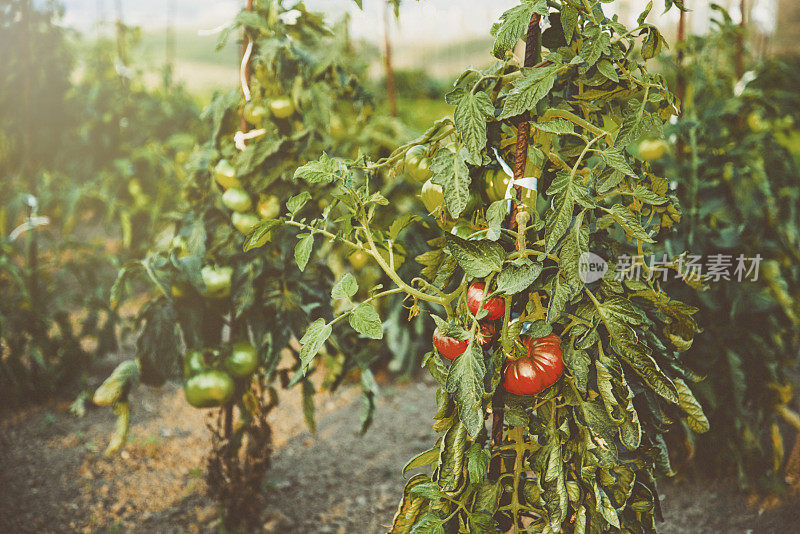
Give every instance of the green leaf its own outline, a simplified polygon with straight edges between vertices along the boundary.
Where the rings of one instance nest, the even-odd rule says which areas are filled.
[[[492,241],[496,241],[500,238],[502,225],[506,217],[509,204],[506,199],[492,202],[486,212],[486,217],[489,228],[486,235],[486,238]]]
[[[499,59],[503,59],[508,51],[512,49],[520,38],[526,34],[533,14],[537,13],[543,16],[548,15],[548,9],[546,0],[524,0],[522,4],[514,7],[508,10],[501,15],[501,22],[497,30],[492,52],[495,57]]]
[[[469,479],[471,483],[477,483],[481,482],[486,474],[490,459],[490,452],[479,445],[478,443],[473,443],[467,452],[467,468]]]
[[[331,297],[334,299],[350,299],[358,292],[358,284],[354,276],[350,273],[345,273],[334,285],[331,292]]]
[[[498,524],[490,514],[481,512],[470,514],[469,521],[470,534],[499,534],[500,532]]]
[[[311,198],[310,192],[304,191],[299,194],[292,197],[287,201],[286,206],[289,211],[292,215],[296,214]]]
[[[409,534],[414,526],[418,515],[422,506],[426,501],[422,498],[417,496],[411,495],[411,490],[415,487],[429,482],[430,478],[426,475],[421,474],[417,474],[410,479],[406,484],[403,491],[403,498],[400,506],[393,519],[392,532],[398,534]]]
[[[538,68],[522,68],[523,75],[513,83],[511,91],[506,95],[502,111],[498,119],[500,120],[517,116],[526,111],[532,110],[539,101],[551,91],[561,64],[554,64]]]
[[[430,167],[433,174],[431,181],[442,186],[445,202],[447,209],[454,218],[458,217],[466,207],[469,199],[469,188],[471,180],[466,162],[466,149],[462,148],[455,153],[443,146],[435,154]]]
[[[527,258],[520,262],[508,264],[504,266],[497,278],[497,292],[503,294],[512,295],[523,291],[533,283],[542,271],[543,267],[542,263],[535,263]]]
[[[607,55],[611,53],[610,38],[608,34],[597,29],[594,36],[587,37],[581,46],[580,55],[585,61],[586,67],[590,67],[594,65],[603,54]]]
[[[505,249],[497,243],[486,240],[465,240],[448,232],[446,236],[447,246],[451,254],[468,276],[475,278],[483,278],[494,272],[499,272],[502,268],[506,255]]]
[[[389,239],[395,241],[402,230],[412,222],[419,220],[420,218],[419,216],[411,214],[405,214],[393,220],[390,227],[389,232]]]
[[[565,119],[560,118],[556,118],[551,120],[542,122],[536,122],[530,123],[536,128],[542,131],[561,135],[566,134],[574,133],[574,127],[573,123]]]
[[[429,511],[416,523],[411,531],[411,534],[445,534],[442,520],[435,512]]]
[[[617,149],[609,149],[602,152],[602,155],[607,164],[613,168],[632,178],[639,178],[629,165],[621,151]]]
[[[378,313],[372,305],[364,303],[357,306],[351,313],[348,319],[351,326],[361,334],[373,339],[381,339],[383,336],[382,322]]]
[[[478,343],[471,342],[466,351],[454,361],[450,368],[447,378],[446,387],[447,391],[451,393],[458,407],[460,419],[466,428],[471,438],[475,439],[480,431],[484,428],[483,403],[485,367],[482,349]]]
[[[623,228],[625,232],[634,238],[649,243],[655,242],[646,231],[642,227],[638,217],[627,207],[621,204],[615,204],[609,210],[609,214],[601,218],[598,222],[598,228],[604,228],[608,226],[607,221],[609,217]]]
[[[407,462],[402,471],[403,475],[404,475],[410,470],[426,466],[438,461],[440,454],[440,450],[437,446],[416,456]]]
[[[411,489],[410,494],[416,496],[424,498],[435,502],[442,497],[441,491],[437,484],[432,482],[427,483],[418,485]]]
[[[636,186],[633,192],[634,196],[643,202],[654,205],[662,205],[669,201],[667,198],[660,195],[644,186],[640,185]]]
[[[254,228],[245,241],[244,250],[246,252],[253,249],[261,247],[269,241],[271,229],[282,223],[279,219],[266,219],[260,221]]]
[[[700,404],[697,400],[684,380],[675,377],[674,382],[677,387],[679,396],[679,406],[686,414],[684,420],[689,427],[696,433],[706,433],[710,428],[709,422]]]
[[[301,272],[304,270],[309,260],[313,247],[314,240],[312,234],[304,234],[295,247],[294,252],[294,258]]]
[[[294,178],[303,180],[313,184],[318,183],[327,184],[339,179],[343,167],[339,161],[331,158],[324,152],[319,160],[310,162],[300,167],[295,171]]]
[[[301,362],[304,370],[306,369],[313,358],[317,355],[327,339],[330,337],[332,330],[331,326],[327,324],[323,318],[319,318],[310,325],[303,336],[300,340],[301,347],[300,356]]]
[[[468,161],[476,165],[481,163],[481,154],[487,143],[487,120],[494,117],[494,106],[488,94],[481,92],[473,93],[470,89],[463,92],[457,102],[454,112],[454,122],[456,127],[461,135],[461,140],[468,152]]]
[[[545,229],[545,252],[551,252],[555,247],[561,237],[565,234],[573,219],[575,202],[578,190],[580,189],[570,173],[564,172],[558,174],[552,185],[548,190],[548,194],[552,194],[558,192],[553,201],[553,208],[547,219]]]
[[[565,39],[568,45],[571,43],[573,35],[577,27],[578,19],[578,13],[576,8],[569,4],[562,4],[561,17],[561,23]]]
[[[586,351],[573,348],[571,344],[567,344],[563,353],[563,360],[565,365],[571,372],[575,379],[576,386],[581,392],[586,392],[588,382],[591,359]]]
[[[609,61],[604,59],[597,63],[597,67],[598,71],[611,81],[615,82],[619,82],[619,77],[613,64]]]

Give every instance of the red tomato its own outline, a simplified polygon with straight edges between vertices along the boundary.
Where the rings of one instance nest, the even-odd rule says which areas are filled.
[[[509,392],[517,395],[526,396],[536,395],[552,385],[558,380],[563,371],[562,350],[560,344],[560,338],[553,333],[545,338],[534,339],[524,335],[522,341],[528,349],[528,355],[507,362],[505,366],[503,384],[505,389]]]
[[[464,353],[468,345],[468,340],[460,341],[452,337],[446,336],[442,334],[437,326],[433,334],[433,344],[442,356],[450,360],[452,360]]]
[[[469,309],[473,314],[477,313],[484,296],[485,290],[485,284],[481,282],[475,282],[470,285],[467,292],[467,304]],[[495,320],[503,316],[505,312],[505,302],[503,298],[499,297],[492,297],[483,302],[483,308],[488,312],[484,319],[489,320]]]

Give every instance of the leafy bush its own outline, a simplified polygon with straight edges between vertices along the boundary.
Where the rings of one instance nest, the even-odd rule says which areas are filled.
[[[797,210],[800,169],[800,139],[795,125],[799,119],[798,65],[774,58],[761,63],[746,59],[752,70],[739,80],[736,71],[736,35],[741,30],[720,9],[715,31],[706,36],[693,36],[681,46],[685,60],[680,68],[687,83],[683,117],[667,131],[675,142],[667,155],[656,163],[658,171],[677,180],[677,193],[689,216],[666,244],[669,251],[687,250],[706,259],[721,254],[731,259],[730,280],[708,281],[705,292],[683,291],[679,283],[670,288],[700,310],[697,316],[704,329],[685,356],[690,367],[705,378],[694,387],[711,421],[711,433],[698,437],[686,427],[690,452],[697,447],[698,465],[719,469],[735,468],[742,486],[756,485],[774,490],[780,488],[780,468],[783,462],[785,430],[779,427],[783,415],[794,421],[789,404],[793,396],[792,372],[796,369],[800,342],[800,217]],[[734,270],[739,256],[762,259],[759,270],[740,281]]]

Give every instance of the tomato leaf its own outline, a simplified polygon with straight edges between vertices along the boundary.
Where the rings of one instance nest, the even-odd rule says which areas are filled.
[[[432,182],[442,186],[444,198],[447,209],[454,218],[459,216],[466,207],[469,199],[469,188],[471,180],[466,162],[466,149],[462,148],[454,152],[443,146],[435,154],[430,167],[433,173]]]
[[[335,284],[331,292],[331,297],[334,299],[351,299],[358,291],[358,284],[354,276],[350,273],[345,273]]]
[[[300,341],[301,346],[300,357],[304,371],[308,366],[313,358],[317,355],[327,339],[331,336],[332,328],[323,318],[319,318],[310,325],[303,336]]]
[[[506,253],[502,246],[497,243],[486,240],[465,240],[448,232],[446,236],[447,245],[451,254],[467,275],[474,278],[483,278],[494,272],[499,272],[502,268]]]
[[[514,82],[512,90],[506,95],[502,111],[498,119],[504,119],[520,115],[524,112],[532,109],[552,88],[555,81],[557,72],[561,67],[560,63],[538,68],[522,68],[523,76]]]
[[[471,483],[479,483],[484,479],[490,460],[490,453],[476,442],[471,445],[467,452],[467,468],[469,479]]]
[[[300,193],[292,197],[287,201],[286,206],[289,212],[293,215],[297,213],[311,198],[311,194],[307,191],[303,191]]]
[[[537,13],[543,16],[548,15],[548,8],[546,0],[524,0],[522,4],[514,7],[508,10],[501,15],[501,21],[496,30],[495,39],[492,52],[495,57],[499,59],[503,59],[508,51],[512,49],[520,38],[527,32],[533,14]]]
[[[352,310],[348,319],[351,326],[361,334],[373,339],[381,339],[383,336],[382,322],[378,313],[371,304],[362,303]]]
[[[485,367],[482,349],[478,343],[471,342],[466,351],[454,361],[448,373],[446,385],[447,391],[454,395],[454,400],[459,406],[459,417],[466,428],[471,438],[476,438],[480,430],[484,428],[483,403]]]
[[[301,238],[295,247],[294,252],[294,258],[301,272],[304,271],[310,257],[313,247],[314,240],[312,234],[301,234]]]
[[[266,219],[259,222],[250,233],[245,242],[244,249],[245,252],[261,247],[269,241],[271,229],[282,223],[279,219]]]
[[[523,291],[533,283],[542,271],[543,267],[542,263],[535,263],[526,258],[522,261],[517,263],[510,263],[504,266],[497,278],[497,292],[501,294],[513,295]]]
[[[464,91],[460,91],[454,99],[456,103],[454,114],[454,120],[456,127],[461,135],[461,139],[468,152],[468,158],[465,158],[468,162],[477,165],[481,163],[481,154],[487,143],[487,131],[486,120],[494,116],[494,106],[488,94],[481,92],[474,93],[470,86]]]
[[[340,162],[331,158],[324,152],[319,160],[310,162],[298,168],[293,175],[295,179],[301,179],[311,184],[320,183],[325,184],[330,183],[340,178],[343,168]]]

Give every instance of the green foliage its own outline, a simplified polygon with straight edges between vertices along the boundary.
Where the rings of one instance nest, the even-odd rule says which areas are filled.
[[[493,30],[497,63],[482,71],[467,68],[446,98],[456,107],[454,118],[437,121],[425,134],[380,160],[323,158],[299,167],[294,176],[310,185],[331,183],[338,188],[326,210],[315,217],[287,214],[282,225],[325,238],[314,242],[314,255],[323,255],[330,244],[343,243],[375,261],[395,287],[374,287],[365,302],[343,310],[331,321],[317,319],[301,342],[308,355],[315,354],[320,338],[336,335],[341,321],[378,298],[405,292],[413,316],[429,308],[441,331],[469,343],[450,365],[434,349],[422,362],[440,385],[434,428],[441,434],[436,446],[412,460],[405,469],[431,466],[431,474],[415,474],[407,486],[391,532],[497,532],[514,526],[535,532],[626,530],[651,533],[660,508],[654,478],[672,473],[663,436],[671,422],[684,415],[700,432],[708,423],[688,384],[697,378],[685,368],[681,354],[696,333],[695,309],[669,297],[654,276],[622,281],[614,271],[617,257],[649,251],[673,224],[678,215],[676,198],[668,193],[667,180],[654,174],[648,163],[637,158],[632,144],[644,135],[660,137],[664,122],[676,113],[675,100],[662,77],[647,72],[642,61],[663,41],[656,27],[642,22],[631,30],[604,16],[599,3],[525,1],[504,14]],[[432,183],[442,185],[443,203],[429,205],[432,217],[406,221],[408,230],[400,234],[380,219],[386,196],[377,179],[382,168],[402,168],[408,151],[414,149],[416,157],[431,157]],[[502,388],[505,361],[524,355],[521,331],[542,337],[553,331],[561,341],[566,372],[554,385],[529,398],[511,395]],[[517,206],[509,229],[506,212],[510,203],[489,198],[488,174],[499,165],[495,154],[514,162],[522,113],[531,114],[525,175],[538,179],[538,198]],[[560,35],[546,37],[550,47],[538,68],[521,67],[510,52],[534,13],[545,13],[560,25]],[[396,270],[395,259],[405,236],[431,231],[435,234],[417,260],[424,268],[406,275]],[[579,257],[590,250],[610,261],[611,270],[600,280],[584,283],[579,271]],[[506,306],[499,339],[487,338],[483,331],[492,328],[484,306],[490,296]],[[494,428],[504,437],[490,440],[485,420],[504,405],[508,426]],[[465,290],[474,281],[483,281],[490,292],[476,308]],[[486,474],[489,457],[497,467],[492,478]],[[343,280],[333,297],[345,294]],[[648,45],[636,52],[639,40]]]
[[[698,465],[717,470],[736,470],[741,485],[773,490],[781,488],[784,440],[796,432],[784,433],[778,423],[792,397],[793,383],[790,377],[796,367],[800,348],[800,248],[797,177],[800,173],[800,145],[797,129],[799,100],[796,89],[799,82],[797,60],[772,59],[759,64],[745,57],[746,68],[751,69],[743,80],[737,79],[734,41],[740,29],[721,11],[714,31],[706,36],[692,36],[683,46],[684,59],[681,71],[687,82],[683,117],[668,130],[674,142],[668,154],[657,163],[661,171],[677,179],[677,192],[689,214],[679,233],[667,242],[668,249],[709,257],[720,254],[732,256],[731,280],[709,281],[704,292],[683,291],[683,297],[699,309],[698,318],[705,330],[686,354],[689,367],[706,378],[695,389],[712,425],[710,434],[695,437],[695,429],[706,427],[692,416],[684,420],[690,448],[697,447]],[[756,280],[752,274],[741,281],[733,274],[738,256],[762,258]]]

